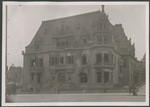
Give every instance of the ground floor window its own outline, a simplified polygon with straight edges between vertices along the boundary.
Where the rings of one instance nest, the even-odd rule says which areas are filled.
[[[80,73],[80,83],[87,83],[88,78],[87,80],[87,74],[85,73]]]
[[[97,83],[101,83],[102,81],[102,72],[97,72]]]
[[[104,81],[106,84],[109,80],[109,72],[104,72]]]
[[[37,82],[40,83],[41,83],[41,74],[39,72],[37,75]]]

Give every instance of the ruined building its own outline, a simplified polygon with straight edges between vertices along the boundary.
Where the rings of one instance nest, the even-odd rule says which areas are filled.
[[[34,92],[38,91],[49,90],[56,85],[59,84],[61,90],[78,90],[82,88],[83,84],[86,85],[87,90],[95,90],[103,88],[110,88],[117,84],[121,84],[125,85],[133,82],[133,72],[136,68],[136,63],[137,59],[135,57],[135,49],[134,44],[131,44],[131,39],[128,40],[127,36],[125,35],[124,30],[121,24],[112,25],[109,20],[108,16],[105,12],[104,5],[101,10],[83,14],[51,20],[43,21],[37,32],[34,37],[30,44],[25,48],[25,52],[22,53],[24,57],[24,90],[34,91]]]

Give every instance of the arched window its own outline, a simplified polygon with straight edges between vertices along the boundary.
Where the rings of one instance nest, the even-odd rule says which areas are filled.
[[[74,62],[74,56],[70,54],[72,53],[67,53],[67,57],[66,60],[67,64],[73,64]]]
[[[82,72],[83,73],[78,74],[80,75],[80,83],[87,83],[87,74]]]

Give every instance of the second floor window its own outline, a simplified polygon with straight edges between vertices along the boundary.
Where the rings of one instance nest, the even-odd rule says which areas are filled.
[[[99,53],[97,54],[96,55],[96,63],[101,63],[102,61],[102,55],[103,54]]]
[[[68,52],[66,60],[67,64],[73,64],[74,62],[74,56],[73,56],[69,53]]]
[[[108,63],[109,61],[109,56],[106,52],[104,55],[104,63]]]

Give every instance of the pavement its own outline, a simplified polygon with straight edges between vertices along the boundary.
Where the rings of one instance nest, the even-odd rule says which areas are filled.
[[[145,85],[140,88],[139,89],[137,94],[139,95],[137,96],[133,96],[132,94],[126,93],[84,93],[68,94],[62,94],[64,93],[56,94],[22,94],[14,95],[7,97],[7,101],[10,102],[21,102],[19,103],[24,102],[145,102],[146,98],[145,93]]]

